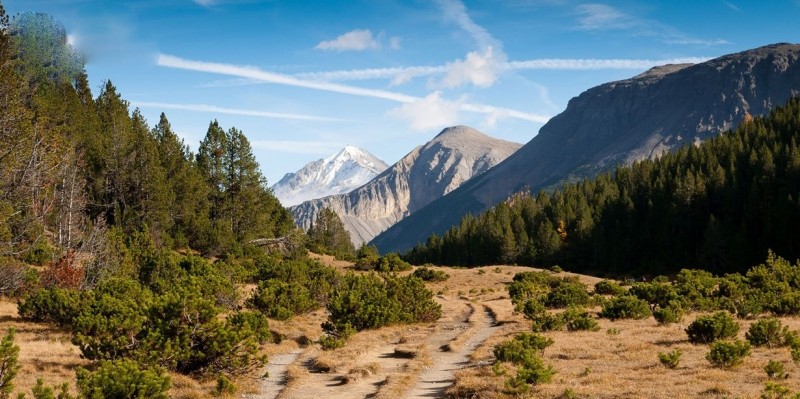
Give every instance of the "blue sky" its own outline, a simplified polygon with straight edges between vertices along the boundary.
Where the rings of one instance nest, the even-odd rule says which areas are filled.
[[[95,96],[104,80],[111,80],[133,107],[139,107],[152,125],[163,110],[176,130],[195,150],[213,118],[227,128],[235,126],[247,134],[270,185],[310,161],[332,154],[348,143],[364,148],[391,164],[450,124],[465,124],[497,137],[526,144],[547,120],[563,110],[569,100],[591,86],[636,75],[654,65],[672,62],[694,62],[777,42],[800,42],[800,0],[770,1],[627,1],[589,2],[565,0],[444,0],[422,1],[367,0],[361,1],[245,0],[2,0],[9,15],[29,11],[50,13],[64,24],[73,44],[87,56],[87,68]]]

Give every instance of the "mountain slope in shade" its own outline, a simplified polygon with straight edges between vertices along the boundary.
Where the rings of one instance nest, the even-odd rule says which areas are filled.
[[[456,126],[445,129],[429,142],[413,150],[391,167],[366,184],[348,193],[307,201],[290,209],[298,226],[308,229],[321,208],[330,208],[340,216],[355,245],[359,245],[370,240],[385,229],[434,200],[452,191],[471,178],[484,172],[504,159],[520,148],[519,144],[493,138],[467,126]]]
[[[289,207],[309,200],[337,194],[347,193],[369,181],[389,167],[386,163],[363,149],[351,146],[347,146],[336,154],[324,159],[320,159],[307,164],[295,173],[288,173],[277,183],[271,187],[273,192],[283,205]]]
[[[800,44],[776,44],[721,57],[695,65],[673,65],[658,67],[630,79],[607,83],[590,89],[570,100],[565,111],[551,119],[529,143],[499,165],[395,225],[372,241],[382,252],[407,250],[435,233],[440,234],[457,223],[468,213],[478,214],[519,191],[528,190],[532,192],[570,180],[593,176],[602,171],[637,160],[656,157],[679,146],[698,142],[735,127],[748,115],[762,115],[800,93]]]

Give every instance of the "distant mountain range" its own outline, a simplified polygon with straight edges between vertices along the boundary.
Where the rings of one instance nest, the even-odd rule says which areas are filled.
[[[590,89],[570,100],[566,110],[549,121],[530,142],[500,164],[399,222],[372,240],[382,252],[407,250],[418,242],[423,242],[433,233],[441,234],[468,213],[477,214],[520,191],[534,192],[568,181],[592,176],[621,164],[654,157],[681,146],[696,143],[735,127],[749,115],[762,115],[800,93],[800,45],[782,43],[724,56],[696,65],[670,65],[654,68],[633,78],[604,84]]]
[[[317,160],[307,164],[295,173],[288,173],[272,187],[273,192],[283,205],[287,207],[299,204],[305,201],[348,192],[366,183],[388,168],[386,163],[365,150],[352,146],[346,146],[340,152],[327,158]]]
[[[296,223],[307,230],[319,211],[324,208],[330,208],[339,215],[356,246],[369,241],[379,233],[438,198],[454,190],[466,181],[488,170],[499,163],[520,148],[520,144],[493,138],[467,126],[456,126],[445,129],[425,145],[417,147],[392,166],[364,185],[348,193],[306,201],[289,209]]]

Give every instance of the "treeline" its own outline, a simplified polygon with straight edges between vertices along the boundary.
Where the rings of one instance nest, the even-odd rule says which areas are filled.
[[[272,194],[244,134],[235,128],[226,129],[212,121],[196,155],[173,131],[164,113],[155,126],[150,126],[138,109],[133,110],[110,81],[105,83],[96,98],[92,95],[80,56],[67,43],[64,28],[50,16],[43,14],[23,14],[10,19],[0,12],[0,176],[0,255],[8,262],[13,260],[44,264],[72,251],[102,254],[107,232],[116,228],[126,235],[143,230],[160,246],[171,248],[190,248],[209,255],[239,254],[250,239],[285,235],[293,225],[290,215]]]
[[[800,258],[800,102],[795,98],[766,117],[745,121],[736,129],[699,145],[689,145],[655,160],[638,162],[591,179],[567,185],[551,193],[541,192],[534,196],[518,195],[477,217],[469,215],[442,236],[433,236],[404,255],[409,262],[468,266],[504,263],[546,266],[561,264],[572,270],[614,274],[632,273],[655,274],[673,272],[686,267],[701,268],[719,273],[741,272],[764,257],[770,249],[790,259]]]

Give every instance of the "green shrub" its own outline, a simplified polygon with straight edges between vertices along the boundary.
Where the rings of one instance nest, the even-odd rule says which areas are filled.
[[[13,389],[13,380],[21,367],[18,362],[19,348],[14,342],[15,334],[14,328],[8,330],[6,334],[0,342],[0,398],[7,398]]]
[[[324,335],[318,341],[320,345],[323,350],[332,350],[340,348],[345,346],[348,341],[344,338],[340,338],[328,335]]]
[[[377,248],[373,245],[368,245],[364,244],[356,251],[356,261],[354,266],[358,270],[374,270],[375,265],[379,262],[380,254]]]
[[[746,341],[737,340],[733,341],[717,340],[712,343],[709,354],[708,352],[706,358],[713,366],[723,368],[730,368],[741,363],[746,356],[750,354],[750,344]]]
[[[309,290],[303,285],[297,282],[285,282],[274,279],[259,282],[258,287],[248,302],[249,305],[262,312],[269,317],[280,320],[286,320],[297,314],[301,314],[309,312],[318,308],[319,304],[313,299]]]
[[[769,360],[767,364],[764,368],[765,373],[767,374],[768,378],[773,379],[784,379],[788,378],[788,374],[785,371],[785,366],[783,362],[773,360]]]
[[[576,280],[565,279],[558,282],[550,291],[546,296],[544,304],[550,308],[565,308],[569,306],[585,306],[589,300],[589,295],[587,291],[587,287],[582,283]]]
[[[690,342],[697,344],[706,344],[721,339],[733,338],[738,334],[739,326],[733,319],[729,312],[721,311],[711,315],[699,317],[688,326],[685,330],[689,338]]]
[[[551,338],[536,334],[528,333],[521,333],[516,335],[513,339],[497,345],[493,352],[497,360],[514,363],[518,363],[522,361],[527,351],[531,352],[537,356],[543,356],[545,349],[555,343]]]
[[[317,308],[325,305],[334,287],[338,282],[340,276],[333,267],[324,265],[317,261],[309,259],[291,260],[282,261],[270,258],[266,258],[259,261],[256,266],[258,270],[257,275],[258,280],[263,281],[274,280],[292,284],[299,284],[307,289],[311,299],[315,302]]]
[[[157,368],[147,369],[141,369],[135,361],[127,360],[119,361],[102,361],[95,371],[91,372],[81,367],[77,368],[77,385],[82,398],[142,398],[165,399],[169,398],[166,393],[170,386],[170,377],[162,370]]]
[[[672,301],[668,306],[664,307],[660,307],[653,311],[653,315],[656,320],[659,324],[665,325],[680,322],[683,315],[683,311],[677,301]]]
[[[599,315],[601,317],[613,320],[622,319],[643,319],[650,316],[650,310],[648,304],[644,301],[636,297],[629,295],[622,295],[612,299],[604,305]]]
[[[797,393],[791,396],[791,390],[787,387],[783,385],[776,382],[771,381],[767,381],[765,384],[764,390],[761,395],[761,399],[800,399],[800,393]]]
[[[549,266],[548,270],[553,273],[561,273],[563,272],[563,268],[562,268],[558,265],[554,265],[550,267]]]
[[[397,253],[390,253],[381,257],[375,267],[375,270],[381,272],[395,272],[411,270],[411,265],[403,260]]]
[[[667,283],[652,281],[650,282],[634,284],[628,291],[629,294],[643,300],[649,304],[652,312],[657,308],[667,308],[671,303],[675,303],[680,299],[676,290],[670,283]]]
[[[37,322],[44,322],[53,323],[65,329],[71,329],[74,320],[81,308],[81,294],[77,291],[60,288],[52,288],[48,289],[42,289],[35,291],[19,302],[18,311],[21,317]]]
[[[598,331],[600,328],[596,320],[589,316],[589,314],[585,309],[574,307],[570,307],[561,315],[565,323],[567,331]]]
[[[562,329],[564,326],[564,318],[560,315],[549,312],[541,301],[533,299],[530,299],[523,304],[522,305],[522,312],[524,316],[532,321],[532,331],[537,332],[553,331]]]
[[[556,372],[554,368],[550,365],[546,365],[541,357],[535,356],[527,358],[521,362],[516,376],[512,379],[517,384],[524,382],[528,384],[535,385],[550,382],[553,376]]]
[[[627,291],[618,282],[610,280],[603,280],[595,284],[595,293],[601,295],[610,295],[615,296],[622,295]]]
[[[450,276],[442,270],[437,270],[427,267],[423,266],[415,270],[412,274],[417,277],[424,281],[429,282],[433,281],[436,282],[443,281],[447,280]]]
[[[343,277],[341,284],[333,291],[327,307],[329,315],[329,328],[334,331],[339,331],[347,325],[357,330],[372,329],[392,324],[436,321],[441,315],[441,306],[434,301],[432,292],[426,289],[423,280],[413,276],[400,277],[389,275],[380,276],[374,273],[358,274],[349,273]]]
[[[658,357],[661,364],[667,368],[674,369],[678,367],[682,354],[680,350],[676,349],[667,353],[661,352],[658,353]]]
[[[792,291],[791,292],[787,292],[781,295],[777,298],[777,302],[771,309],[775,314],[780,315],[796,315],[800,314],[800,292]]]
[[[784,343],[785,334],[780,320],[773,318],[767,318],[756,321],[752,324],[744,337],[755,347],[766,346],[769,348],[778,347]]]
[[[59,386],[50,387],[46,386],[44,382],[41,378],[38,378],[35,386],[30,389],[34,399],[76,399],[70,393],[69,384],[65,382]],[[20,394],[17,398],[24,399],[24,394]],[[58,395],[54,394],[57,389],[58,391]]]
[[[519,282],[529,282],[534,284],[548,287],[549,286],[553,286],[558,283],[561,279],[549,273],[542,271],[532,271],[528,272],[520,272],[515,274],[512,281]]]
[[[217,378],[216,382],[215,391],[216,395],[220,396],[224,394],[234,394],[237,390],[236,385],[227,377],[223,374],[220,374]]]
[[[674,286],[677,294],[685,304],[684,308],[699,311],[709,311],[717,309],[716,290],[719,284],[719,279],[706,270],[696,270],[684,269],[679,272],[675,279]]]
[[[549,382],[555,372],[551,365],[545,365],[541,358],[545,348],[553,344],[552,339],[535,334],[526,333],[522,333],[517,335],[511,340],[496,346],[494,350],[494,354],[498,361],[504,361],[513,363],[519,365],[517,375],[508,379],[506,385],[516,390],[527,390],[527,384],[537,384]]]

